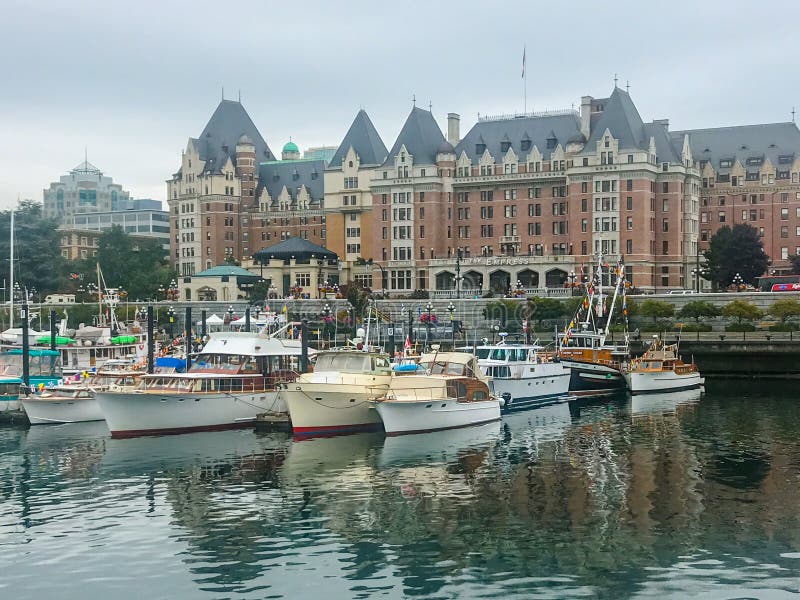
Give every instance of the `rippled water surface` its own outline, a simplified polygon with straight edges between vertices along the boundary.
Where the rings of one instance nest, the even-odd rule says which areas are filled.
[[[625,598],[629,597],[788,598],[800,595],[800,396],[793,386],[711,384],[707,392],[556,406],[511,416],[501,423],[450,432],[391,438],[362,435],[294,442],[285,435],[239,431],[112,441],[103,423],[0,429],[0,598],[148,598]]]

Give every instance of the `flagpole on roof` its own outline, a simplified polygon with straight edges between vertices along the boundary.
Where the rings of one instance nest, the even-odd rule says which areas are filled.
[[[527,84],[526,61],[526,44],[523,48],[522,69],[522,73],[524,92],[524,109],[523,113],[527,115]]]

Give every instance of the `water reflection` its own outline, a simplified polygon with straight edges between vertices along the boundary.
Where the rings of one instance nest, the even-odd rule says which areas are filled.
[[[173,597],[332,597],[596,597],[728,595],[741,588],[755,596],[769,589],[799,592],[795,576],[800,565],[800,525],[795,494],[800,480],[800,412],[793,387],[776,393],[739,385],[734,388],[709,387],[708,392],[612,399],[602,403],[562,404],[508,416],[500,423],[462,430],[388,438],[375,434],[293,441],[283,434],[258,435],[248,431],[112,440],[101,423],[0,431],[0,566],[7,575],[0,584],[4,597],[30,598],[54,595],[69,598],[110,595],[135,598],[144,594]]]

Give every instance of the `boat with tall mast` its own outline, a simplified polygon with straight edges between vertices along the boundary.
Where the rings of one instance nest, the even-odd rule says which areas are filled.
[[[624,391],[627,383],[621,367],[629,354],[629,343],[627,327],[626,280],[625,264],[621,259],[613,266],[603,262],[602,252],[597,254],[597,264],[582,301],[575,314],[563,332],[558,334],[558,357],[563,364],[571,370],[569,394],[580,396],[593,396],[608,395]],[[618,344],[608,341],[617,301],[621,301],[623,322],[622,343]],[[604,287],[613,287],[610,305]]]

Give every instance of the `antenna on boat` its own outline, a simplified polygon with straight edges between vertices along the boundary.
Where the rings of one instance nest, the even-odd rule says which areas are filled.
[[[10,299],[9,306],[10,309],[9,314],[10,321],[9,328],[13,328],[14,318],[14,219],[15,209],[12,208],[10,216],[10,291],[9,295]]]

